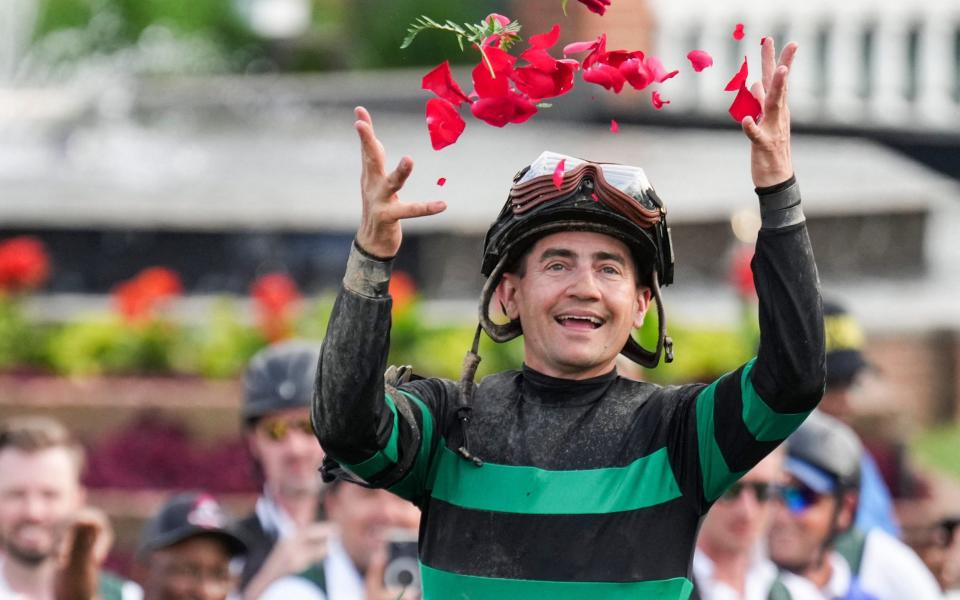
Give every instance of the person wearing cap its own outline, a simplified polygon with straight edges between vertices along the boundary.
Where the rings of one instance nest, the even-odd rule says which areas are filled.
[[[263,490],[252,513],[239,521],[237,528],[249,545],[241,576],[241,587],[250,598],[255,598],[275,579],[301,570],[324,558],[329,529],[319,518],[322,481],[318,472],[324,457],[313,436],[309,415],[320,344],[301,340],[290,340],[268,346],[252,357],[244,376],[244,400],[242,415],[246,439],[257,472],[263,479]]]
[[[231,574],[230,560],[246,552],[246,544],[231,530],[229,518],[213,496],[202,493],[184,493],[171,498],[144,527],[137,553],[136,570],[143,589],[143,600],[225,600],[235,588],[235,577]]]
[[[85,461],[83,449],[62,424],[50,418],[37,416],[11,417],[0,425],[0,600],[89,599],[95,595],[103,600],[133,600],[139,597],[140,589],[135,583],[115,577],[101,569],[113,540],[110,524],[103,512],[85,505],[85,491],[80,481]]]
[[[739,480],[728,488],[707,513],[697,538],[697,545],[693,561],[693,578],[695,586],[692,598],[699,600],[767,600],[769,591],[777,577],[777,568],[767,557],[764,544],[773,513],[773,505],[779,493],[785,453],[781,446],[769,454]]]
[[[823,333],[818,280],[790,157],[786,81],[796,44],[787,45],[777,65],[772,39],[766,37],[762,50],[763,81],[754,88],[765,104],[761,123],[746,119],[742,127],[752,143],[751,166],[763,220],[753,265],[760,301],[761,344],[757,358],[710,384],[664,387],[619,377],[615,365],[618,353],[649,368],[672,354],[659,287],[673,281],[673,259],[664,205],[640,168],[545,154],[517,175],[506,204],[487,234],[481,271],[488,278],[481,296],[481,328],[497,342],[523,335],[523,370],[498,373],[474,384],[479,330],[460,381],[417,379],[386,386],[384,368],[389,349],[391,261],[402,245],[401,220],[439,213],[443,202],[405,203],[397,197],[413,166],[408,156],[390,173],[367,110],[356,108],[356,126],[361,142],[363,215],[326,333],[312,414],[318,440],[340,467],[325,472],[397,493],[422,508],[419,549],[425,599],[687,598],[692,590],[689,569],[699,522],[716,498],[787,436],[817,404],[823,389]],[[654,302],[660,329],[655,349],[643,348],[630,335],[641,323]],[[503,307],[506,323],[489,316],[490,303]]]
[[[822,411],[849,424],[855,413],[853,402],[861,379],[871,367],[861,352],[865,342],[865,335],[859,323],[841,304],[833,301],[824,301],[824,311],[827,381],[826,389],[819,407]],[[891,494],[872,455],[865,447],[861,456],[860,472],[861,476],[859,501],[856,514],[855,526],[864,532],[877,527],[899,538],[901,531],[893,506]]]
[[[817,411],[788,440],[785,468],[788,478],[782,490],[782,502],[775,512],[768,545],[771,559],[790,576],[782,580],[790,594],[779,598],[806,598],[874,600],[921,600],[942,598],[937,582],[916,554],[896,538],[879,529],[863,532],[855,528],[854,519],[860,480],[860,458],[862,448],[856,435],[845,423]]]

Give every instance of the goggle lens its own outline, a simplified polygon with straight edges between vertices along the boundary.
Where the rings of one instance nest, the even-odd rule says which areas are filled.
[[[285,440],[292,430],[298,430],[304,434],[312,436],[313,432],[311,421],[307,418],[301,418],[299,419],[270,419],[262,422],[261,429],[267,436],[271,440],[277,442]]]

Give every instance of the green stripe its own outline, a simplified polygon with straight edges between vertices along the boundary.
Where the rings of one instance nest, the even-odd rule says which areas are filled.
[[[806,411],[799,413],[779,413],[770,408],[757,392],[749,375],[756,359],[754,358],[745,365],[741,377],[741,390],[743,407],[742,412],[742,419],[748,430],[757,441],[766,442],[783,440],[799,427],[811,411]]]
[[[715,427],[714,420],[715,392],[720,380],[717,380],[701,391],[696,400],[696,407],[698,446],[704,495],[707,501],[712,502],[721,495],[726,488],[740,477],[743,473],[732,473],[723,457],[714,435]]]
[[[427,485],[427,475],[430,467],[433,444],[434,422],[432,414],[426,405],[414,395],[403,390],[399,390],[419,409],[422,416],[422,433],[417,458],[412,468],[400,481],[389,488],[391,492],[407,500],[414,501],[422,495]]]
[[[393,399],[385,393],[385,401],[393,415],[393,423],[390,436],[385,447],[374,454],[369,458],[358,464],[345,463],[341,462],[341,466],[363,479],[367,480],[397,463],[398,453],[399,417]]]
[[[693,587],[688,579],[681,577],[671,579],[621,583],[611,582],[577,582],[501,579],[457,574],[433,568],[421,563],[424,600],[617,600],[683,600],[688,599]]]
[[[444,446],[440,452],[438,471],[432,497],[463,508],[500,512],[528,514],[602,514],[640,509],[669,501],[681,495],[669,463],[665,447],[624,467],[581,470],[554,471],[528,466],[515,466],[487,463],[478,468]]]

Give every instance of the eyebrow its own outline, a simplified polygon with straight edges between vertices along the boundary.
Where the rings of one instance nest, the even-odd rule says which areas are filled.
[[[551,258],[562,258],[573,259],[577,258],[577,254],[568,249],[562,248],[548,248],[540,256],[539,261],[542,262]],[[626,266],[626,261],[624,257],[619,254],[615,253],[600,251],[592,255],[593,260],[597,261],[610,260],[616,262],[622,266]]]

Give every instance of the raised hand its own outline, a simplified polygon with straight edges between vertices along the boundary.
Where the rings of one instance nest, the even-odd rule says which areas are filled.
[[[745,117],[741,124],[744,132],[752,143],[751,154],[751,174],[755,187],[767,187],[783,182],[793,175],[790,147],[790,117],[787,102],[787,84],[790,68],[798,47],[796,43],[788,43],[783,49],[778,63],[775,62],[775,46],[773,38],[767,37],[763,41],[761,53],[762,79],[751,87],[751,91],[762,105],[762,115],[759,123],[754,122],[753,117]]]
[[[402,239],[400,220],[436,214],[446,209],[446,203],[442,201],[415,203],[402,203],[397,195],[412,171],[414,161],[408,156],[404,156],[392,172],[386,173],[386,157],[384,147],[375,135],[372,120],[368,111],[362,107],[357,107],[354,112],[357,119],[355,126],[361,142],[362,160],[361,188],[363,205],[362,222],[357,234],[357,242],[365,251],[378,257],[387,258],[394,256],[399,249]]]

